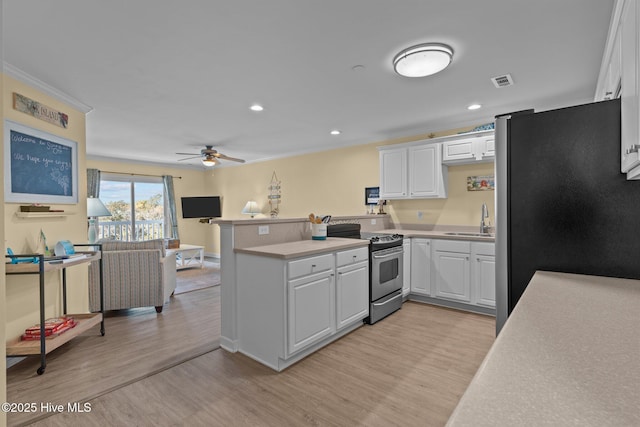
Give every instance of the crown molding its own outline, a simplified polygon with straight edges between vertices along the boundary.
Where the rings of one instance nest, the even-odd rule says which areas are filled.
[[[7,75],[28,85],[39,90],[47,95],[76,109],[86,114],[92,111],[94,108],[72,97],[61,91],[38,79],[28,74],[14,66],[6,62],[3,62],[3,72]]]

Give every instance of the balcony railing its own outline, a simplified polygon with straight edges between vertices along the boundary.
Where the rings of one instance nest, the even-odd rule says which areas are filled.
[[[144,240],[148,240],[164,238],[164,220],[135,220],[135,230],[133,230],[131,221],[100,221],[98,225],[99,238],[112,239],[125,241]]]

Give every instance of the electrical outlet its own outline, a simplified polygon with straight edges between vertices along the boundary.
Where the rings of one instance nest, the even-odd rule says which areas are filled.
[[[371,225],[376,225],[376,221],[377,223],[376,219],[371,219]]]
[[[261,235],[268,235],[269,233],[269,227],[268,225],[258,226],[258,234]]]
[[[417,217],[419,220],[423,219],[423,212],[421,211],[417,211]]]

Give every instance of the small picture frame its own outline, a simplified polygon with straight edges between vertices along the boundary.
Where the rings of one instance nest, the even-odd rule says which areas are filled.
[[[495,189],[495,180],[494,176],[468,176],[467,179],[467,191],[491,191]]]

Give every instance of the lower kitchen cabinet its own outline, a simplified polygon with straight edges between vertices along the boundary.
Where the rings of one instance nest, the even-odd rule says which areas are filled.
[[[369,312],[369,265],[367,261],[363,261],[352,265],[337,267],[336,284],[336,289],[337,329],[340,329],[354,322],[368,316]]]
[[[495,308],[495,243],[486,243],[474,242],[472,246],[473,252],[472,256],[473,262],[472,277],[475,294],[474,302],[478,305]]]
[[[238,351],[276,370],[280,371],[332,341],[362,325],[362,321],[369,315],[369,281],[368,246],[346,250],[288,260],[275,257],[238,253],[236,259],[237,325]]]
[[[492,314],[495,307],[495,243],[474,241],[438,239],[411,238],[411,291],[410,296],[415,295],[414,300],[450,306],[456,308]]]
[[[292,354],[305,347],[335,332],[335,313],[334,294],[335,290],[333,282],[334,276],[333,269],[325,272],[289,281],[287,285],[288,293],[288,314],[287,318],[288,334],[288,354]]]
[[[428,296],[431,295],[431,240],[422,238],[413,238],[411,241],[411,252],[410,257],[411,263],[410,267],[411,293]]]
[[[405,238],[403,241],[403,282],[402,293],[403,297],[407,297],[411,291],[411,239]]]
[[[471,302],[470,257],[470,242],[462,241],[434,240],[433,247],[433,260],[434,268],[432,276],[436,297],[449,299],[468,303]]]

